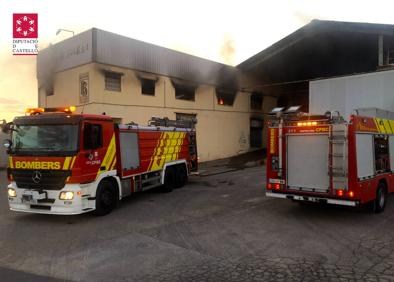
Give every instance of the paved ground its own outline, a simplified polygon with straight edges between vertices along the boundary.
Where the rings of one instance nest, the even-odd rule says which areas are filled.
[[[343,280],[394,281],[394,197],[383,215],[372,215],[365,211],[334,207],[302,206],[285,200],[265,198],[263,188],[264,177],[262,166],[205,177],[194,177],[188,186],[168,194],[153,191],[140,194],[125,201],[119,209],[104,218],[87,215],[70,217],[24,214],[8,212],[4,179],[4,172],[0,172],[1,185],[0,202],[0,281],[51,281],[51,277],[62,280],[87,281],[302,281],[334,281]]]

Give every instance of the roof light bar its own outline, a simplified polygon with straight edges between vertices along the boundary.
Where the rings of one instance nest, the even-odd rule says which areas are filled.
[[[317,124],[317,122],[315,121],[311,122],[309,121],[307,122],[299,122],[298,121],[297,126],[316,126]]]
[[[68,107],[64,107],[46,108],[28,108],[26,109],[26,113],[32,115],[44,113],[55,112],[57,112],[72,113],[76,111],[76,107],[74,106],[70,106]]]

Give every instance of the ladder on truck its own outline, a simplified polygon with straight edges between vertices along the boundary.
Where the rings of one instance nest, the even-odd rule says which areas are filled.
[[[329,173],[332,182],[332,186],[334,190],[341,189],[347,190],[348,182],[348,140],[347,123],[334,124],[330,127],[329,136],[329,144],[330,148],[329,163]]]

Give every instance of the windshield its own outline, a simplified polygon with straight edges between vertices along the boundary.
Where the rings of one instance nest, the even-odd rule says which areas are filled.
[[[50,153],[51,154],[60,154],[69,153],[77,151],[78,141],[78,125],[15,125],[12,137],[12,152],[16,154],[27,153],[35,155],[36,154]]]

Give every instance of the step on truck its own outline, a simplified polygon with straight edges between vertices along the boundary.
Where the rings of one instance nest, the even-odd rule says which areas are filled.
[[[386,205],[388,194],[394,190],[394,113],[374,108],[357,109],[347,121],[336,112],[329,112],[319,115],[308,114],[299,112],[299,107],[291,107],[284,112],[284,108],[275,108],[269,115],[267,159],[267,173],[266,196],[277,198],[351,206],[358,206],[369,203],[374,212],[382,212]]]
[[[145,126],[132,123],[128,124],[116,124],[112,118],[106,115],[74,114],[75,107],[45,108],[27,109],[28,114],[14,119],[12,123],[3,126],[3,130],[11,133],[11,139],[3,142],[9,155],[9,165],[7,171],[9,181],[8,192],[10,210],[23,212],[66,215],[79,214],[94,211],[99,215],[105,215],[118,205],[119,200],[136,192],[143,191],[160,186],[164,191],[169,192],[186,184],[189,174],[197,171],[198,167],[195,121],[174,121],[155,117]]]

